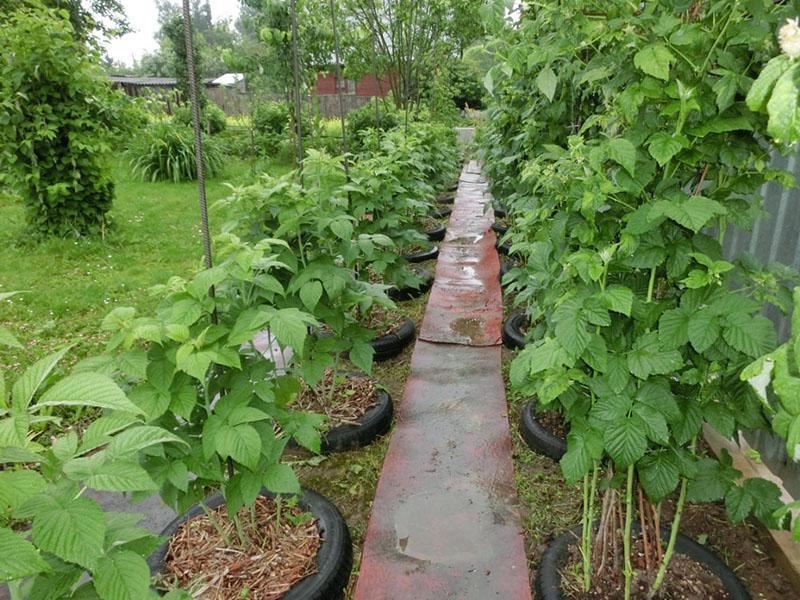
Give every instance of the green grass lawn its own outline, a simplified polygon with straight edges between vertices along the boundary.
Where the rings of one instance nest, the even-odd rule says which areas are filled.
[[[25,346],[24,350],[0,349],[0,371],[20,370],[46,354],[68,344],[76,344],[67,365],[100,349],[103,339],[99,331],[100,322],[108,311],[117,306],[132,306],[144,311],[153,309],[158,300],[148,295],[148,289],[174,275],[186,276],[202,267],[202,248],[196,183],[146,183],[133,179],[126,162],[120,159],[115,166],[116,198],[110,217],[113,224],[103,240],[52,239],[36,245],[24,241],[24,215],[19,200],[0,193],[0,292],[22,290],[27,291],[4,302],[0,309],[0,323],[11,329]],[[235,161],[219,176],[209,181],[207,187],[209,205],[229,194],[226,184],[241,185],[252,180],[249,164]],[[274,174],[285,173],[290,167],[282,164],[266,164],[259,167]],[[212,211],[210,221],[212,235],[217,231],[221,218]]]

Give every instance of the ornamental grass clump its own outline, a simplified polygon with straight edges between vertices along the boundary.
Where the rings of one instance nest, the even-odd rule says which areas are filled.
[[[792,185],[790,175],[770,168],[767,118],[749,111],[745,98],[753,81],[774,52],[775,42],[767,33],[785,18],[786,8],[765,0],[745,3],[649,2],[640,9],[620,1],[587,6],[585,2],[544,3],[510,35],[508,59],[493,71],[497,120],[490,123],[484,152],[497,190],[510,190],[509,213],[515,218],[514,247],[526,262],[519,283],[532,319],[544,318],[544,338],[528,344],[511,365],[511,383],[547,408],[559,407],[569,424],[566,453],[560,463],[568,483],[583,482],[580,586],[587,593],[595,583],[620,587],[628,599],[634,586],[654,598],[664,590],[685,503],[723,501],[734,522],[753,514],[771,525],[780,502],[777,486],[757,478],[743,481],[726,453],[715,459],[698,448],[704,425],[731,439],[740,429],[769,428],[761,401],[738,380],[744,366],[776,345],[774,324],[759,314],[765,301],[787,310],[786,270],[769,270],[746,258],[730,260],[723,257],[723,243],[731,228],[749,228],[762,211],[758,191],[768,180]],[[531,100],[518,95],[519,73],[536,86]],[[639,526],[643,558],[632,557],[634,522]],[[673,522],[665,520],[661,502],[675,496]],[[498,141],[510,156],[499,155],[492,142]],[[670,529],[665,542],[658,533],[661,524]]]

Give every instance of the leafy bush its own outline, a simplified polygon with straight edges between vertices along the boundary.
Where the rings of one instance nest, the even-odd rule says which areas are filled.
[[[292,109],[288,103],[271,101],[256,105],[251,114],[252,124],[257,136],[257,142],[267,153],[273,155],[281,152],[294,136],[292,120]],[[313,124],[308,114],[304,112],[301,117],[301,131],[305,138],[313,134]]]
[[[371,103],[348,113],[346,120],[349,138],[354,151],[361,149],[361,140],[365,132],[371,129],[382,131],[387,131],[398,126],[400,122],[399,116],[396,110],[392,107],[390,103],[381,103],[377,116],[374,105]],[[386,107],[390,107],[388,111]]]
[[[200,121],[202,129],[207,133],[212,135],[220,133],[226,130],[227,126],[227,118],[223,110],[214,103],[209,102],[201,112]],[[192,125],[191,109],[189,104],[183,104],[174,111],[174,119],[176,123],[188,126]]]
[[[167,122],[155,123],[135,138],[128,151],[131,166],[136,176],[146,181],[156,181],[163,180],[177,182],[197,179],[193,131],[188,127]],[[203,136],[203,153],[206,176],[213,176],[220,172],[224,166],[225,148],[219,141],[211,137]]]
[[[67,15],[63,11],[43,10],[18,10],[0,22],[0,53],[4,58],[0,63],[0,162],[7,181],[19,191],[25,204],[27,223],[35,233],[47,235],[83,235],[98,231],[103,227],[114,196],[114,186],[109,172],[110,136],[124,119],[124,105],[118,93],[113,92],[99,65],[98,57],[82,42],[76,40]]]

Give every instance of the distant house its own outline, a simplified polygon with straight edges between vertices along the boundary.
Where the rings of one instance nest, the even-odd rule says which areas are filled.
[[[371,74],[364,76],[357,81],[342,78],[339,82],[343,94],[360,97],[385,97],[391,89],[391,82],[388,76],[380,79]],[[337,78],[335,72],[330,71],[318,73],[315,89],[315,95],[322,96],[337,94]]]

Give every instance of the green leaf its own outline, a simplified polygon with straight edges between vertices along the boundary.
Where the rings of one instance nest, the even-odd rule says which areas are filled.
[[[591,334],[591,339],[582,356],[583,360],[593,369],[598,372],[603,373],[607,370],[608,360],[608,354],[606,344],[604,338],[597,334]]]
[[[647,216],[651,220],[664,216],[697,233],[706,226],[709,221],[716,216],[727,214],[726,209],[717,201],[697,196],[692,197],[676,194],[672,199],[656,201]]]
[[[610,159],[622,166],[633,177],[635,173],[636,159],[636,147],[629,140],[622,138],[614,138],[607,141],[607,148]]]
[[[753,83],[746,97],[746,102],[749,109],[755,112],[764,112],[767,102],[771,95],[777,81],[793,64],[788,56],[782,54],[771,59],[763,69],[758,77]]]
[[[568,483],[573,484],[581,479],[593,466],[595,462],[602,456],[603,444],[602,435],[596,430],[578,427],[571,430],[567,437],[567,451],[560,461],[561,468]]]
[[[710,310],[699,310],[692,314],[688,324],[688,337],[690,342],[697,352],[702,353],[709,349],[718,340],[720,333],[720,326],[717,318]]]
[[[263,483],[267,490],[277,494],[299,494],[301,491],[300,485],[296,475],[293,470],[289,465],[281,464],[272,464],[267,467],[264,476]]]
[[[15,383],[12,389],[12,396],[13,406],[19,410],[27,409],[38,389],[69,349],[69,346],[61,350],[49,355],[33,364],[25,372]]]
[[[720,500],[724,497],[732,485],[734,480],[741,476],[740,472],[711,458],[702,458],[696,464],[696,475],[690,479],[687,494],[687,500],[697,502],[710,502]]]
[[[124,550],[118,550],[100,560],[93,575],[96,591],[103,600],[140,600],[150,597],[150,570],[144,558],[135,552]]]
[[[608,309],[627,316],[630,316],[632,308],[634,294],[631,289],[620,285],[610,285],[602,292],[601,300],[604,306]]]
[[[689,339],[688,334],[688,326],[690,319],[690,315],[689,311],[682,307],[665,311],[660,317],[658,333],[660,342],[663,348],[670,349],[675,349],[680,347],[687,343]]]
[[[353,225],[347,218],[341,218],[331,222],[330,229],[337,237],[343,240],[349,240],[352,238],[353,230]]]
[[[539,73],[536,80],[536,83],[539,90],[551,103],[554,97],[558,80],[556,75],[550,67],[544,67]]]
[[[233,345],[239,345],[251,341],[255,335],[259,332],[270,319],[270,313],[259,307],[246,309],[240,313],[235,323],[228,336],[228,344]]]
[[[189,447],[188,443],[176,435],[160,427],[143,425],[129,429],[115,436],[111,441],[107,449],[107,455],[111,458],[117,457],[132,453],[137,453],[152,446],[168,443],[176,443],[184,446]]]
[[[0,514],[5,509],[15,510],[21,506],[31,498],[42,492],[46,488],[47,484],[42,475],[35,471],[26,469],[13,471],[9,470],[0,472]]]
[[[783,505],[779,488],[773,482],[758,478],[751,478],[746,480],[739,486],[733,485],[725,496],[725,505],[729,516],[733,522],[738,522],[743,520],[752,512],[763,522],[768,526],[773,528],[778,524],[774,522],[773,513]]]
[[[637,52],[634,56],[634,65],[643,72],[651,76],[665,81],[669,79],[669,73],[671,64],[675,62],[675,57],[667,47],[661,44],[652,44]]]
[[[303,285],[299,293],[302,303],[309,311],[313,311],[315,309],[321,298],[323,293],[323,288],[320,281],[314,280]]]
[[[100,465],[85,481],[86,485],[96,490],[118,492],[132,492],[158,490],[159,486],[152,479],[144,468],[132,462],[112,462]]]
[[[659,345],[658,336],[654,333],[647,333],[636,339],[632,349],[628,354],[628,365],[631,373],[640,379],[646,379],[652,375],[670,374],[680,369],[683,365],[683,360],[680,353],[676,350],[661,350]]]
[[[638,404],[634,408],[634,413],[640,417],[645,424],[646,428],[646,434],[649,439],[656,443],[664,445],[668,445],[670,436],[667,423],[662,413],[648,405]]]
[[[103,544],[107,528],[105,516],[102,509],[95,501],[82,497],[70,498],[60,494],[37,496],[37,511],[33,519],[32,534],[33,541],[40,549],[53,554],[64,561],[78,564],[88,569],[93,569],[97,560],[103,553]]]
[[[213,360],[213,355],[207,351],[194,352],[192,347],[188,345],[181,348],[187,348],[187,352],[181,353],[180,349],[176,357],[178,369],[186,373],[199,381],[205,381],[208,370]]]
[[[658,163],[662,167],[668,163],[677,154],[686,146],[685,138],[679,138],[664,132],[657,132],[651,136],[648,142],[648,150],[651,155]]]
[[[89,373],[83,373],[76,375],[71,375],[58,382],[45,392],[36,406],[40,408],[47,406],[87,406],[122,411],[135,414],[143,412],[130,401],[120,387],[110,378],[104,375]]]
[[[0,528],[0,582],[7,582],[17,580],[50,570],[50,566],[42,559],[34,545],[6,528]]]
[[[767,131],[778,143],[788,143],[797,141],[800,134],[800,120],[798,116],[798,90],[795,82],[796,66],[783,73],[775,84],[772,95],[767,103],[767,111],[769,116]]]
[[[653,502],[657,502],[671,494],[676,488],[679,482],[680,470],[677,457],[672,451],[664,449],[645,455],[637,466],[640,481],[649,499]]]
[[[604,443],[609,454],[617,466],[623,468],[635,463],[643,456],[647,447],[647,442],[644,423],[636,414],[629,417],[624,417],[609,423],[604,430]]]
[[[234,427],[224,423],[217,433],[214,440],[215,448],[222,458],[230,458],[252,470],[257,470],[261,452],[261,438],[255,428],[248,424],[242,424]]]
[[[307,327],[310,325],[316,325],[316,321],[309,315],[300,311],[295,308],[287,308],[276,311],[269,320],[270,326],[280,344],[285,347],[291,347],[298,353],[302,353],[305,341],[308,335]]]
[[[588,323],[582,309],[582,301],[577,298],[571,298],[562,303],[556,310],[553,318],[556,323],[555,332],[558,341],[563,348],[574,357],[578,357],[582,354],[589,342],[590,335],[587,329]]]
[[[760,315],[751,317],[742,313],[737,313],[728,316],[726,326],[723,332],[723,338],[734,349],[754,358],[767,353],[774,349],[777,342],[777,337],[774,325],[769,319]]]
[[[349,359],[356,367],[368,374],[372,373],[374,349],[369,343],[355,340],[349,354]]]

